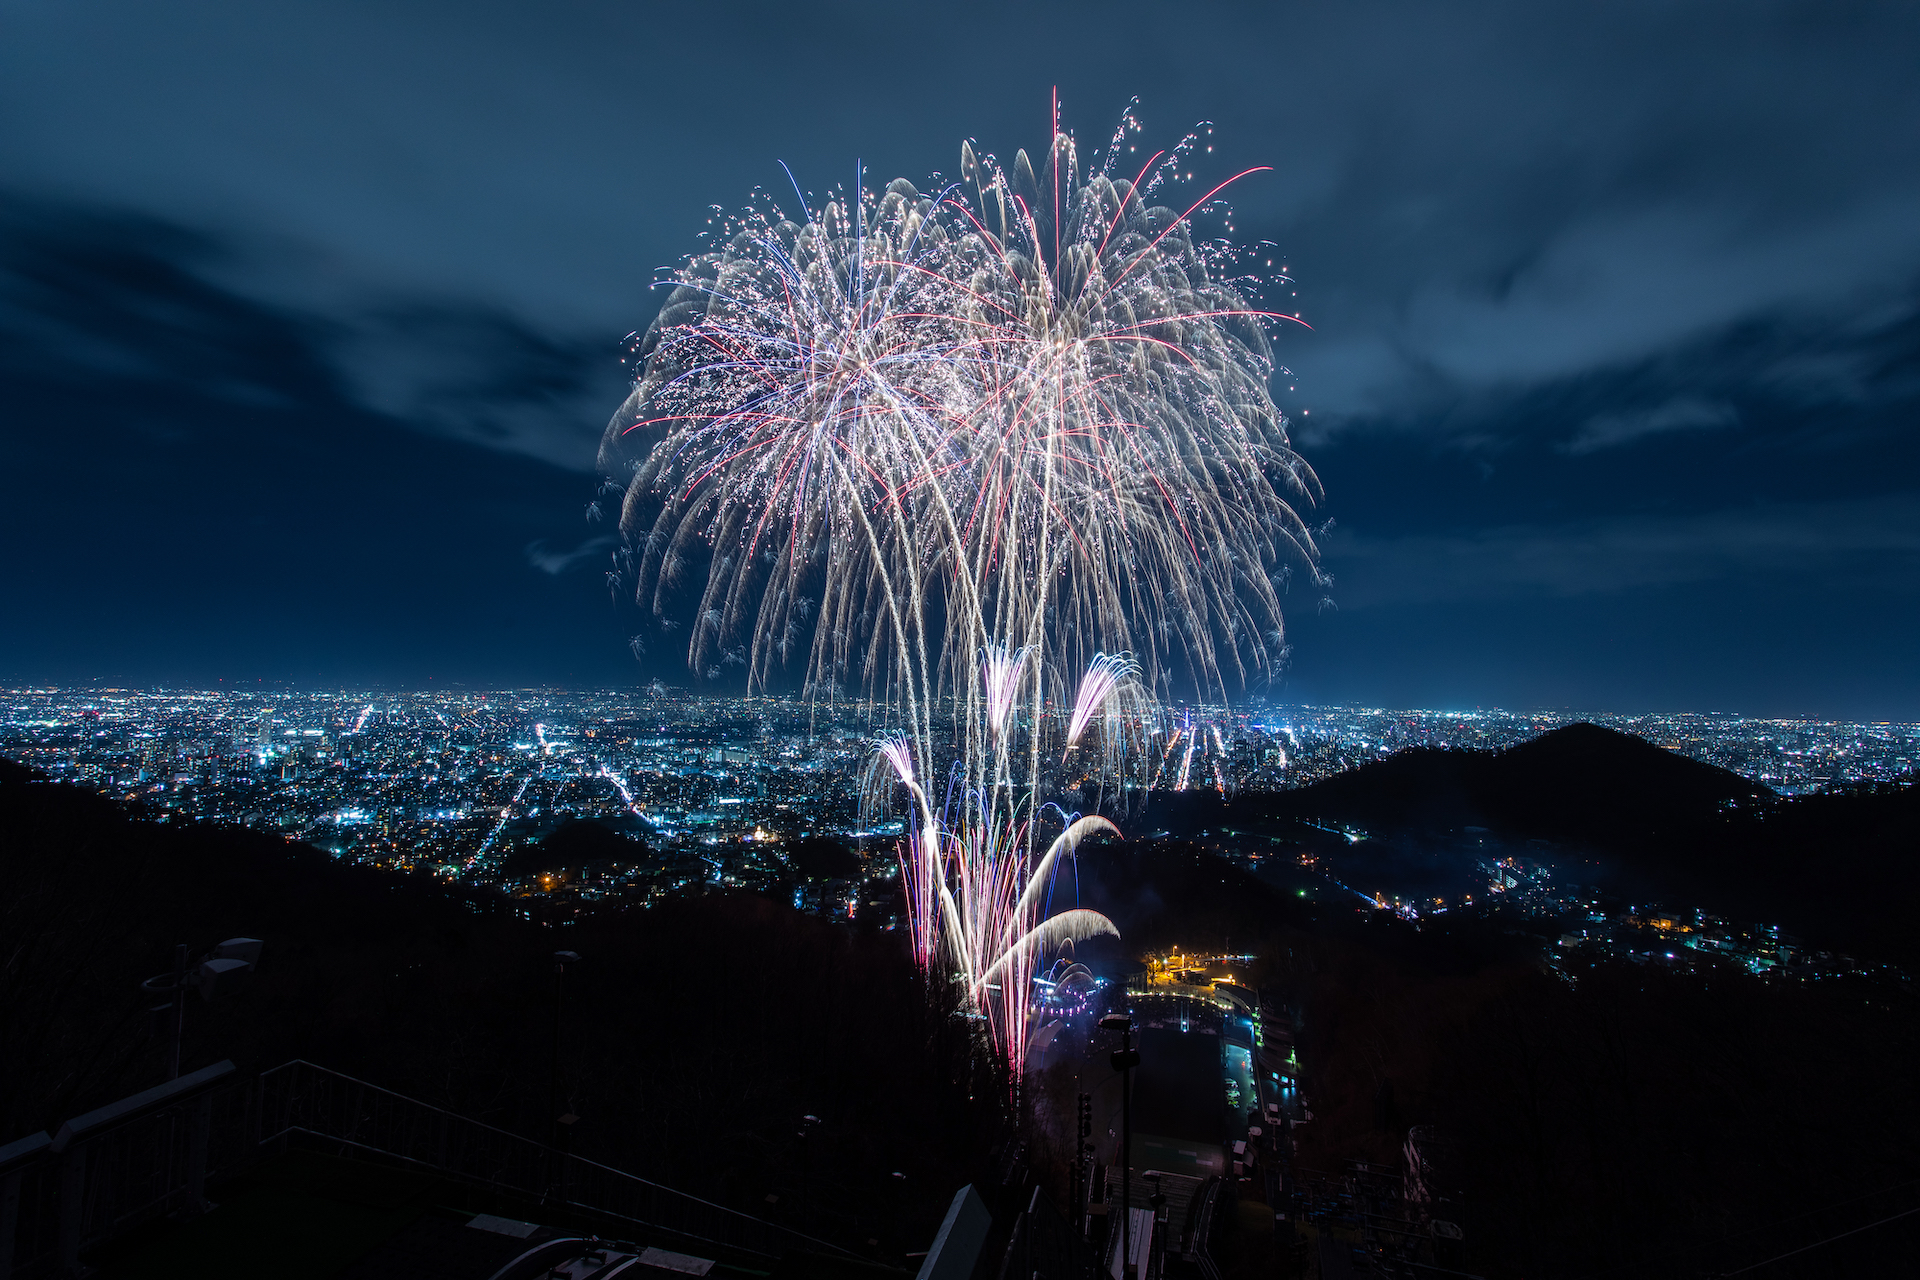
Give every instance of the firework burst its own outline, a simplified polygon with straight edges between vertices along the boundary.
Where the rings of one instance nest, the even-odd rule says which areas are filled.
[[[895,709],[899,731],[878,748],[917,812],[907,857],[917,956],[951,962],[983,1007],[989,987],[1023,1003],[1034,950],[1106,924],[1067,912],[1058,928],[1025,913],[1090,818],[1070,823],[1042,856],[1040,796],[1068,761],[1124,797],[1129,766],[1144,761],[1147,703],[1180,672],[1204,696],[1273,672],[1283,632],[1275,576],[1293,563],[1314,567],[1318,551],[1295,505],[1317,500],[1318,480],[1292,449],[1268,385],[1275,369],[1267,327],[1297,320],[1255,306],[1244,254],[1194,233],[1194,214],[1218,211],[1223,182],[1190,202],[1156,203],[1191,168],[1198,134],[1136,168],[1120,163],[1131,117],[1090,173],[1059,130],[1038,170],[1023,151],[1007,167],[963,144],[958,177],[921,189],[904,180],[785,204],[763,195],[742,215],[717,218],[713,245],[677,272],[658,319],[633,346],[637,380],[603,440],[602,469],[626,487],[621,517],[637,600],[663,618],[697,589],[687,661],[698,672],[740,661],[753,685],[791,668],[814,697],[860,686]],[[960,817],[949,826],[925,793],[949,760]],[[1016,1061],[1025,1021],[1004,1010],[996,1034]],[[1066,725],[1049,708],[1066,702],[1072,672],[1079,682]],[[1097,719],[1101,751],[1072,750]]]

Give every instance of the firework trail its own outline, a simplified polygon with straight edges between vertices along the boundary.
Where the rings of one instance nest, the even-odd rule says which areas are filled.
[[[1100,913],[1078,908],[1047,916],[1043,905],[1059,862],[1091,834],[1120,835],[1109,819],[1093,815],[1071,819],[1036,864],[1028,855],[1025,826],[1000,821],[977,793],[969,797],[976,811],[952,825],[933,816],[903,738],[876,741],[876,750],[913,797],[924,824],[910,836],[900,861],[910,903],[911,940],[917,958],[930,965],[938,955],[953,965],[971,1003],[987,1016],[990,1033],[1003,1050],[1018,1050],[1027,1044],[1033,977],[1049,949],[1102,934],[1119,936],[1113,924]]]
[[[1099,654],[1089,666],[1080,683],[1067,733],[1067,744],[1070,749],[1078,740],[1095,715],[1102,711],[1134,676],[1136,669],[1129,656]]]
[[[874,742],[876,758],[890,766],[899,783],[909,791],[917,820],[901,850],[901,875],[908,902],[909,940],[916,963],[925,968],[932,966],[940,943],[943,924],[947,923],[943,832],[935,820],[927,797],[915,776],[911,746],[905,737],[897,734]]]
[[[1031,650],[1025,647],[1012,651],[1004,644],[990,645],[982,654],[982,679],[987,726],[996,739],[1004,737],[1014,705],[1018,699],[1022,671]]]
[[[1118,798],[1144,785],[1150,696],[1180,670],[1203,696],[1271,673],[1282,648],[1278,588],[1293,563],[1315,566],[1318,550],[1293,504],[1318,500],[1318,479],[1288,445],[1285,420],[1272,401],[1269,325],[1298,320],[1253,305],[1244,254],[1193,232],[1196,211],[1219,212],[1220,184],[1181,208],[1152,198],[1190,174],[1198,134],[1129,173],[1121,149],[1138,127],[1129,114],[1095,171],[1084,172],[1073,137],[1058,130],[1038,171],[1024,151],[1007,167],[963,144],[958,177],[921,190],[903,179],[871,192],[861,179],[817,206],[796,189],[790,205],[763,194],[741,215],[716,215],[712,246],[679,269],[657,320],[632,346],[636,384],[603,439],[601,468],[625,489],[620,521],[638,601],[664,620],[697,590],[687,658],[696,673],[742,665],[751,687],[795,668],[811,697],[858,686],[895,710],[900,730],[880,751],[918,810],[909,852],[918,956],[952,963],[979,1000],[989,984],[1022,1002],[1007,980],[1027,937],[1059,939],[1095,924],[1079,918],[1045,935],[1015,908],[1056,861],[1039,853],[1040,794],[1097,715],[1104,748],[1082,767]],[[951,760],[960,817],[948,828],[925,793]],[[1080,679],[1069,724],[1048,711]]]
[[[1198,743],[1198,738],[1191,724],[1191,714],[1189,710],[1183,729],[1185,740],[1185,748],[1175,790],[1183,791],[1189,788],[1191,768],[1195,748]]]

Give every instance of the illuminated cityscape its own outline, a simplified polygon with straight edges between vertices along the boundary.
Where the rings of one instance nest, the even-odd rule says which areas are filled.
[[[859,776],[870,758],[875,710],[865,702],[813,707],[789,699],[701,696],[657,685],[647,691],[273,692],[16,689],[7,691],[0,754],[140,806],[164,820],[221,822],[276,831],[346,859],[502,888],[514,854],[579,818],[645,842],[665,867],[568,892],[652,894],[685,883],[765,887],[784,878],[771,844],[813,834],[848,840],[901,835],[900,818],[862,819]],[[1920,750],[1920,725],[1761,719],[1702,714],[1594,716],[1277,706],[1233,712],[1174,709],[1157,729],[1156,789],[1278,790],[1303,786],[1412,746],[1499,751],[1581,718],[1620,729],[1792,795],[1911,779]],[[876,872],[890,871],[893,839],[866,841],[885,854]]]

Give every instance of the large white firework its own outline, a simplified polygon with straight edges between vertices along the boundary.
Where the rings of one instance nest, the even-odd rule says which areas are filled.
[[[1035,854],[1045,784],[1093,779],[1124,796],[1130,764],[1145,763],[1145,705],[1179,673],[1202,696],[1272,673],[1283,628],[1277,583],[1295,561],[1314,566],[1318,551],[1294,504],[1317,499],[1318,480],[1291,448],[1272,394],[1268,324],[1293,320],[1251,305],[1232,248],[1196,236],[1191,219],[1226,183],[1181,209],[1151,202],[1157,186],[1192,165],[1195,137],[1126,175],[1116,170],[1129,121],[1089,176],[1070,136],[1057,132],[1039,172],[1022,151],[1006,169],[963,145],[959,177],[922,191],[904,179],[786,210],[770,197],[717,224],[715,247],[684,264],[656,321],[635,345],[635,388],[606,431],[601,467],[626,489],[621,522],[639,601],[665,618],[698,588],[687,657],[697,673],[740,663],[754,685],[793,670],[812,693],[858,686],[896,709],[900,731],[894,768],[917,757],[924,787],[939,761],[953,762],[958,815],[949,832],[919,797],[927,887],[992,880],[966,866],[970,856],[993,860],[1017,831],[1020,889],[1005,901],[1034,911],[1027,884],[1053,861]],[[1027,937],[1041,922],[1023,917],[977,936],[950,919],[924,930],[977,991],[993,964],[977,940]],[[1072,750],[1095,717],[1104,719],[1100,751]]]

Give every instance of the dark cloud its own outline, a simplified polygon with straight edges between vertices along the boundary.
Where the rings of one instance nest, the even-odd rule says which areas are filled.
[[[1630,592],[1636,588],[1744,580],[1864,586],[1900,591],[1920,581],[1920,491],[1840,502],[1753,505],[1684,515],[1636,514],[1547,525],[1501,526],[1447,535],[1411,534],[1378,538],[1343,526],[1328,542],[1328,557],[1344,567],[1338,601],[1346,609],[1453,600],[1523,599]]]
[[[393,308],[338,318],[330,328],[328,353],[350,395],[363,406],[417,428],[502,451],[527,454],[560,467],[587,472],[592,468],[605,419],[626,394],[626,381],[610,340],[568,339],[539,331],[503,312],[443,304]]]
[[[1299,343],[1303,401],[1327,424],[1405,415],[1434,422],[1436,403],[1631,363],[1773,314],[1845,315],[1909,301],[1920,267],[1920,95],[1906,58],[1920,29],[1911,8],[1790,4],[1621,4],[1574,14],[1495,0],[1465,7],[1144,6],[1021,12],[1022,40],[1003,39],[1004,11],[983,6],[956,28],[842,4],[802,22],[791,6],[747,6],[720,27],[695,13],[606,2],[537,13],[514,6],[187,5],[13,6],[0,158],[20,179],[110,204],[127,203],[271,245],[273,266],[244,272],[249,287],[349,307],[454,297],[575,339],[643,324],[654,268],[683,254],[709,203],[735,203],[788,159],[810,187],[846,179],[859,156],[877,173],[950,169],[959,137],[977,134],[993,150],[1033,144],[1056,80],[1082,137],[1097,143],[1133,93],[1166,141],[1200,115],[1218,120],[1221,150],[1278,169],[1237,189],[1243,231],[1272,237],[1305,282],[1302,302],[1320,336]]]
[[[335,326],[226,291],[202,275],[208,245],[150,220],[15,210],[0,267],[0,399],[6,410],[7,484],[0,510],[0,597],[13,602],[0,652],[0,680],[299,681],[619,682],[636,676],[630,655],[610,640],[627,626],[605,592],[542,569],[526,548],[576,542],[591,482],[578,470],[430,434],[366,408],[328,363]]]

